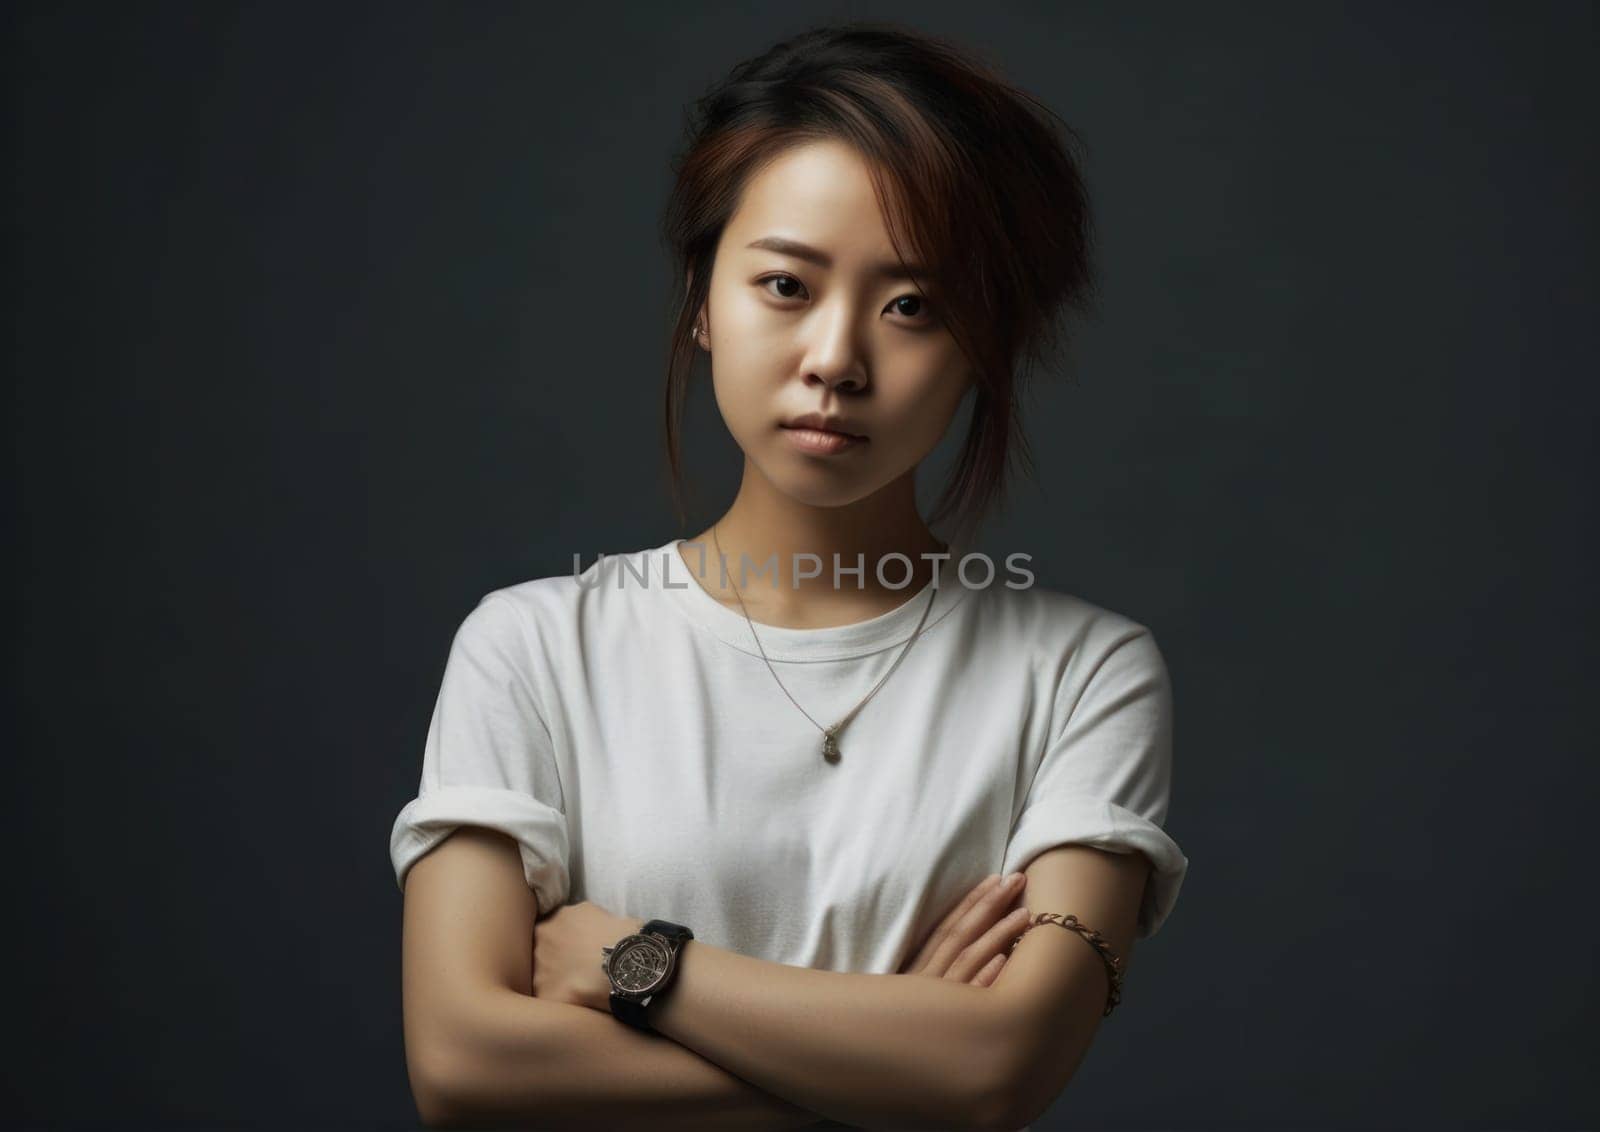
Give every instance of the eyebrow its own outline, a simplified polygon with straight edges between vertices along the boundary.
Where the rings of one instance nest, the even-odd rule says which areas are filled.
[[[799,241],[779,236],[768,236],[755,240],[746,246],[752,249],[765,249],[813,263],[826,269],[832,267],[833,259],[825,252]],[[926,275],[927,271],[922,265],[914,264],[902,265],[897,262],[886,261],[871,266],[868,271],[875,276],[888,279],[903,278],[909,279]]]

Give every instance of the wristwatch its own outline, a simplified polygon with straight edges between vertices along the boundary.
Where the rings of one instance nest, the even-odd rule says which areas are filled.
[[[640,932],[626,936],[611,947],[603,947],[601,964],[611,982],[610,1009],[616,1018],[641,1030],[653,1030],[646,1012],[649,1005],[664,993],[673,981],[677,971],[677,960],[683,944],[694,938],[692,931],[685,926],[661,919],[653,919],[642,925]]]

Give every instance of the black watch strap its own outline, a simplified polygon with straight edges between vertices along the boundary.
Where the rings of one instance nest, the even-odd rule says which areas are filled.
[[[648,1006],[669,989],[675,978],[677,968],[675,963],[666,983],[642,1001],[618,994],[614,989],[610,996],[611,1013],[620,1020],[641,1030],[652,1030],[647,1013]],[[686,926],[662,919],[653,919],[642,925],[639,934],[654,934],[674,941],[675,950],[694,938],[691,930]]]
[[[676,940],[679,945],[694,938],[691,930],[686,926],[662,919],[652,919],[644,924],[641,929],[641,933],[652,933]]]
[[[610,996],[611,1013],[620,1020],[640,1030],[652,1030],[646,1011],[647,1003],[620,995],[614,989]]]

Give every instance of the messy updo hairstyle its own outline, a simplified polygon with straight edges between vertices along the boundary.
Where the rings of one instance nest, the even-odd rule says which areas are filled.
[[[953,517],[960,544],[1004,497],[1012,456],[1034,473],[1016,402],[1024,377],[1066,342],[1066,313],[1093,311],[1095,286],[1088,194],[1073,151],[1081,145],[1078,134],[1039,100],[1007,83],[992,68],[946,41],[890,23],[858,21],[809,29],[740,64],[688,109],[685,146],[672,162],[675,181],[661,225],[682,297],[669,338],[665,395],[667,469],[680,522],[685,522],[681,440],[683,411],[698,349],[690,336],[696,313],[706,301],[717,246],[750,178],[789,146],[827,139],[849,143],[865,159],[892,244],[903,263],[919,262],[929,269],[924,291],[968,361],[974,381],[973,411],[962,450],[928,521]]]

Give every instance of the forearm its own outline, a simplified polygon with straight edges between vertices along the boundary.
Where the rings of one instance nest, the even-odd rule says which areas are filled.
[[[988,988],[947,980],[907,975],[839,973],[765,961],[692,940],[681,950],[675,983],[649,1011],[655,1029],[761,1089],[832,1119],[873,1128],[951,1129],[979,1126],[996,1110],[1001,1019]]]
[[[685,1129],[800,1129],[822,1118],[767,1093],[664,1036],[640,1032],[609,1015],[584,1007],[543,1001],[507,989],[486,994],[472,1009],[468,1034],[449,1058],[433,1099],[435,1112],[423,1114],[432,1126],[515,1124],[527,1128]]]

